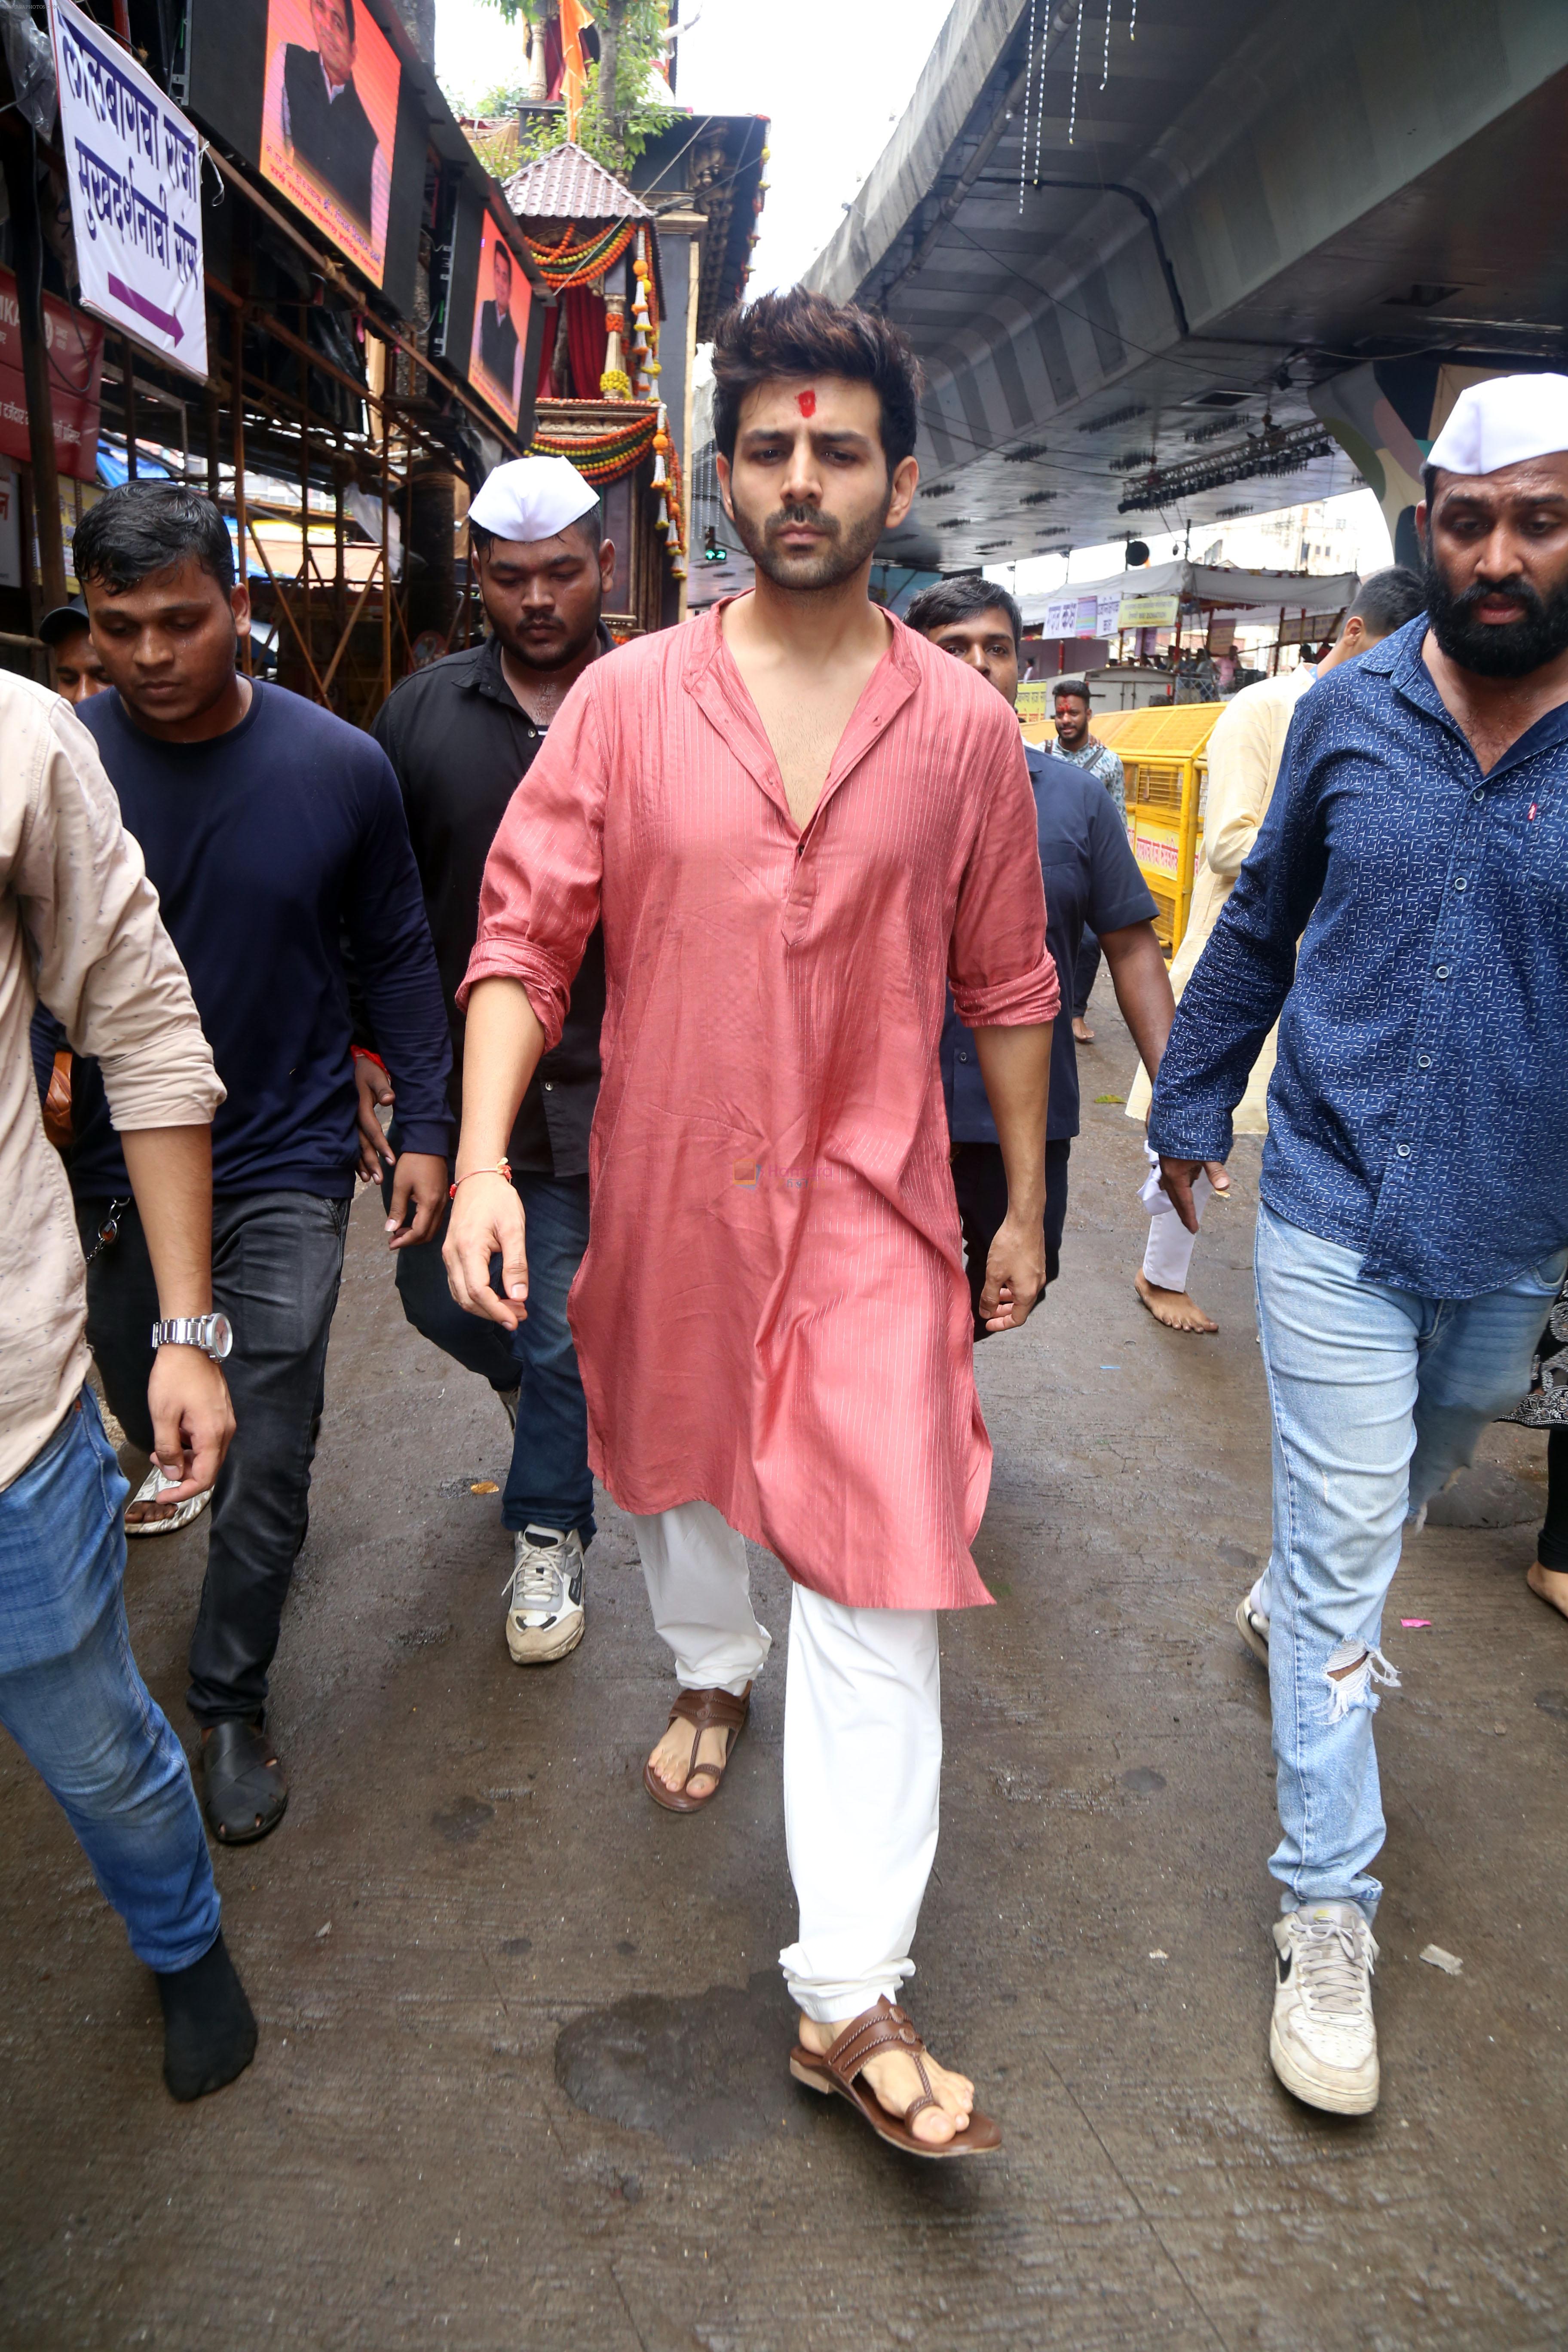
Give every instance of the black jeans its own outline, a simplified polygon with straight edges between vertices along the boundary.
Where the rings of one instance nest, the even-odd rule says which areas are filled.
[[[952,1150],[952,1171],[961,1220],[976,1341],[990,1336],[979,1312],[990,1246],[1007,1212],[1007,1184],[1000,1145],[992,1142],[973,1141],[956,1144]],[[1046,1202],[1044,1227],[1047,1285],[1058,1277],[1068,1191],[1068,1169],[1071,1138],[1048,1140],[1046,1149]]]
[[[1072,1016],[1080,1019],[1086,1018],[1090,997],[1100,966],[1102,952],[1099,937],[1086,925],[1083,929],[1072,976]]]
[[[263,1714],[284,1603],[307,1526],[310,1468],[322,1402],[324,1361],[340,1284],[350,1203],[289,1191],[214,1201],[213,1282],[215,1306],[234,1326],[234,1349],[224,1366],[237,1428],[213,1495],[205,1576],[189,1654],[191,1712],[203,1726]],[[146,1393],[153,1359],[149,1335],[159,1313],[156,1288],[141,1221],[133,1206],[121,1214],[119,1235],[88,1266],[88,1335],[111,1408],[135,1444],[149,1452],[153,1440]],[[84,1250],[91,1249],[109,1204],[98,1200],[76,1203]]]
[[[1542,1567],[1556,1571],[1568,1570],[1568,1423],[1550,1427],[1548,1447],[1548,1494],[1545,1520],[1539,1533],[1536,1559]],[[1562,1344],[1554,1340],[1551,1342],[1554,1349]]]

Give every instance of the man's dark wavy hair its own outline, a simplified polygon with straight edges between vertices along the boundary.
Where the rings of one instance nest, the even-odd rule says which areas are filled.
[[[773,380],[832,376],[873,385],[879,400],[881,440],[889,475],[915,449],[922,369],[907,337],[886,319],[853,305],[837,305],[820,294],[798,286],[729,310],[719,322],[713,345],[715,445],[719,453],[732,461],[744,395],[758,385]]]
[[[121,593],[194,554],[226,594],[236,583],[234,550],[224,518],[214,502],[183,484],[167,481],[132,481],[108,490],[78,523],[72,544],[72,568],[84,586],[91,580]]]

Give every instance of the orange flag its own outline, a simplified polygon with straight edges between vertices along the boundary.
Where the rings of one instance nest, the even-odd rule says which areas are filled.
[[[584,97],[585,68],[582,42],[583,25],[592,20],[590,9],[580,0],[560,0],[560,23],[564,67],[563,94],[565,100],[567,137],[575,140]]]

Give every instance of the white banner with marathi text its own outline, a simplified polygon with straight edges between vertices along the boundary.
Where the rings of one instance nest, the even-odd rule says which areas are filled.
[[[208,369],[200,197],[200,146],[197,133],[133,57],[70,0],[48,0],[60,106],[60,135],[67,165],[82,306],[186,373],[205,381]]]

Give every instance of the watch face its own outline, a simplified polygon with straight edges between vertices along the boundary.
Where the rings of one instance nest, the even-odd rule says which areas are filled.
[[[207,1333],[207,1350],[212,1357],[219,1360],[226,1359],[231,1350],[233,1343],[232,1327],[227,1318],[220,1313],[215,1313],[205,1319]]]

